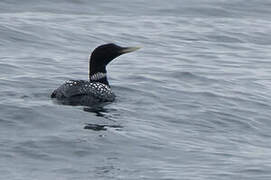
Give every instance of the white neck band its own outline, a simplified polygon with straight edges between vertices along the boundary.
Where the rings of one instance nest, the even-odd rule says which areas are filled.
[[[101,79],[105,77],[106,77],[106,73],[98,72],[90,76],[90,80],[94,80],[93,81]]]

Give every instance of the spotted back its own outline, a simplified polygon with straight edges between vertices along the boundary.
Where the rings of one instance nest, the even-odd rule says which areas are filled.
[[[59,99],[59,100],[64,99],[75,97],[79,98],[79,96],[84,96],[85,98],[84,99],[88,98],[86,97],[91,97],[91,99],[95,99],[96,101],[103,102],[112,101],[116,98],[115,97],[114,93],[111,91],[110,87],[104,84],[97,82],[92,82],[81,80],[68,80],[62,85],[52,93],[51,97]]]

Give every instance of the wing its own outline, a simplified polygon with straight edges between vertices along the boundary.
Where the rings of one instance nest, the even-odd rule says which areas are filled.
[[[103,102],[108,101],[113,101],[115,97],[115,96],[111,90],[107,85],[100,83],[95,82],[95,83],[87,81],[81,80],[71,80],[67,81],[54,91],[51,96],[52,98],[56,98],[60,100],[67,99],[67,98],[72,99],[83,99],[87,100],[87,99],[91,100],[96,99],[94,100]]]
[[[71,80],[67,81],[58,88],[52,93],[51,97],[54,98],[54,97],[58,99],[67,98],[74,96],[83,95],[87,94],[87,92],[88,92],[86,88],[84,88],[84,85],[88,84],[88,81],[78,80]],[[92,90],[88,91],[91,92],[91,91]]]

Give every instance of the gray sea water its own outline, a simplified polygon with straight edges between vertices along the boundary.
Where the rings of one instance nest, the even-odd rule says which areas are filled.
[[[0,180],[47,180],[51,179],[60,180],[118,179],[129,180],[230,180],[236,179],[271,180],[271,8],[271,2],[267,0],[155,0],[151,1],[139,0],[128,1],[122,0],[92,0],[61,0],[55,1],[29,0],[25,1],[11,0],[0,0]],[[111,42],[124,46],[143,46],[139,51],[118,57],[108,68],[109,81],[117,97],[116,101],[101,108],[60,105],[50,99],[50,93],[67,79],[88,79],[88,57],[92,50],[99,45]]]

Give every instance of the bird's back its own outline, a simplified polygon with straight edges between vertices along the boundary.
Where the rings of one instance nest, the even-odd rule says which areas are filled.
[[[114,101],[115,97],[114,93],[111,91],[110,87],[104,84],[97,82],[91,82],[83,80],[71,80],[67,81],[54,91],[51,95],[52,98],[55,98],[65,104],[76,105],[89,105],[101,102],[110,102]]]

